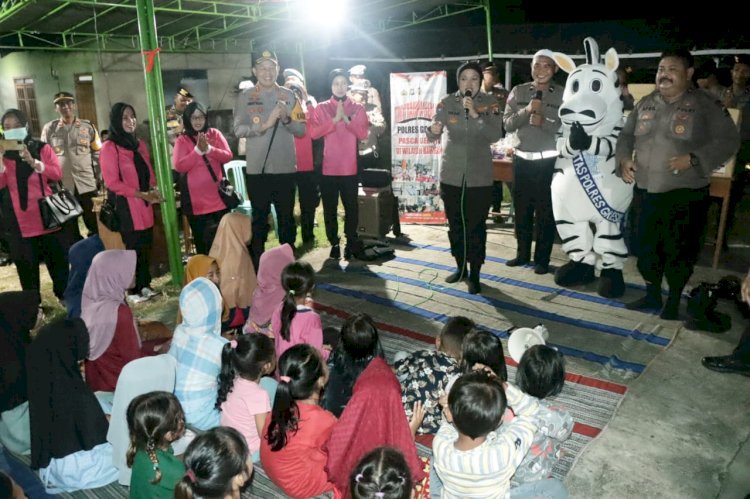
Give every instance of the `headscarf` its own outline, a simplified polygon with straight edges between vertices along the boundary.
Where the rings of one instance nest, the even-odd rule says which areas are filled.
[[[218,268],[218,262],[212,257],[201,254],[196,254],[189,259],[185,268],[185,275],[183,285],[184,286],[199,277],[206,277],[212,264],[216,264]],[[222,320],[227,320],[229,317],[229,309],[224,302],[222,312]],[[178,308],[176,324],[182,323],[182,316],[180,311]]]
[[[134,133],[129,133],[124,130],[122,126],[122,120],[124,112],[128,108],[132,110],[134,117],[136,112],[133,107],[126,103],[119,102],[113,105],[110,114],[110,124],[108,140],[113,141],[117,145],[133,152],[135,165],[139,183],[139,191],[146,192],[150,190],[150,169],[138,150],[139,141]],[[144,204],[148,204],[144,199]]]
[[[175,358],[167,354],[145,357],[134,360],[125,365],[121,372],[115,389],[107,439],[112,444],[113,456],[112,460],[115,467],[119,469],[119,482],[124,485],[130,485],[131,470],[126,463],[126,455],[130,442],[126,413],[128,406],[133,399],[140,395],[154,391],[164,391],[172,393],[175,387],[176,363]]]
[[[68,260],[70,264],[70,271],[67,286],[64,292],[64,298],[68,313],[68,318],[78,318],[81,314],[81,302],[83,290],[87,275],[92,263],[94,257],[99,253],[105,250],[103,243],[98,235],[93,235],[74,244],[70,249],[68,255]]]
[[[32,166],[21,159],[19,151],[12,150],[4,153],[5,157],[15,162],[16,168],[16,181],[20,208],[25,212],[28,207],[28,180],[35,171]],[[41,160],[40,152],[45,143],[34,139],[29,135],[23,141],[34,159]],[[0,120],[1,125],[8,116],[14,116],[22,125],[26,126],[28,121],[26,116],[22,111],[15,109],[10,109],[5,112]]]
[[[119,305],[126,304],[125,295],[132,282],[136,266],[136,252],[132,250],[107,250],[98,254],[94,258],[83,288],[81,308],[81,317],[88,328],[90,339],[90,351],[87,359],[95,360],[104,354],[111,343],[115,333]]]
[[[47,467],[52,458],[61,458],[82,450],[89,450],[106,441],[108,422],[94,394],[82,378],[78,362],[86,358],[89,350],[89,336],[84,322],[80,319],[61,319],[43,327],[28,348],[27,367],[29,408],[31,439],[31,467],[35,469]]]
[[[193,100],[191,103],[187,105],[183,114],[183,127],[185,135],[196,136],[200,132],[205,133],[209,128],[207,112],[201,104]],[[190,119],[192,115],[196,110],[200,111],[205,117],[204,126],[199,130],[195,130],[193,127]]]
[[[221,293],[228,308],[246,308],[251,305],[253,293],[257,285],[255,272],[247,246],[250,242],[252,237],[251,219],[244,214],[233,212],[227,214],[222,218],[209,254],[218,262],[222,272],[221,286]]]
[[[25,358],[27,346],[30,341],[30,331],[36,323],[38,307],[40,303],[40,296],[37,290],[17,291],[0,293],[0,412],[4,412],[17,406],[27,400],[27,385],[25,365]]]
[[[206,278],[200,277],[193,280],[182,289],[179,299],[179,305],[183,318],[183,323],[177,326],[173,340],[177,340],[178,332],[183,332],[192,337],[199,337],[209,334],[221,335],[221,310],[222,296],[216,286]]]
[[[284,244],[263,253],[260,258],[257,279],[257,286],[253,292],[252,305],[249,315],[250,319],[258,326],[263,326],[269,322],[275,309],[282,301],[286,292],[281,285],[281,274],[284,268],[295,260],[292,248],[289,244]]]
[[[354,386],[353,395],[333,429],[328,442],[328,456],[327,469],[329,478],[342,493],[342,497],[348,497],[349,480],[350,474],[362,456],[373,449],[383,446],[390,446],[402,451],[408,464],[415,483],[425,478],[401,400],[401,388],[398,380],[388,364],[381,358],[374,358],[360,376]]]

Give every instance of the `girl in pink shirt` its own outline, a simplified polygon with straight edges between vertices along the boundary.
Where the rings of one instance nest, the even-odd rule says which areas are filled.
[[[312,267],[307,262],[293,262],[285,267],[281,275],[281,283],[285,293],[282,303],[275,310],[271,320],[272,332],[275,339],[276,352],[278,359],[289,348],[297,344],[304,343],[311,345],[319,350],[326,360],[330,351],[323,348],[323,332],[320,316],[305,303],[313,289],[315,284],[315,273]]]
[[[240,432],[244,437],[254,461],[258,461],[262,431],[267,417],[271,410],[271,404],[273,397],[270,392],[275,393],[277,381],[267,378],[262,378],[275,370],[276,361],[273,340],[263,334],[253,333],[244,335],[224,345],[222,353],[222,365],[219,377],[219,387],[216,408],[221,411],[220,421],[222,426],[232,427]]]
[[[309,119],[310,134],[313,139],[324,138],[324,151],[322,175],[320,185],[327,239],[332,246],[330,257],[336,259],[340,258],[337,211],[339,194],[345,210],[345,234],[347,239],[344,255],[346,259],[352,258],[359,250],[357,231],[358,217],[358,177],[357,173],[358,141],[366,138],[368,133],[368,119],[364,107],[347,98],[348,82],[347,72],[342,69],[334,69],[329,76],[333,97],[314,108]]]
[[[228,210],[218,193],[218,182],[224,178],[222,165],[232,160],[233,156],[228,144],[222,133],[218,129],[209,128],[205,108],[197,102],[193,101],[186,108],[184,114],[184,131],[176,140],[173,152],[174,170],[183,174],[181,178],[181,204],[187,215],[196,246],[196,254],[208,254],[212,244],[221,219]]]

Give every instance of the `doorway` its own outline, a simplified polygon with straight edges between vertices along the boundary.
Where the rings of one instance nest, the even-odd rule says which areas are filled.
[[[74,78],[75,82],[75,93],[77,108],[77,117],[90,121],[97,131],[99,130],[97,119],[93,79],[93,75],[88,72],[83,74],[75,74]]]

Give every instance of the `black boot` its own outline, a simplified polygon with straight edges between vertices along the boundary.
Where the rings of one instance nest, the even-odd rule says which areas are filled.
[[[465,279],[468,275],[467,267],[465,261],[461,258],[456,258],[457,270],[455,271],[445,278],[445,282],[451,284],[458,282],[460,280]]]
[[[339,240],[336,240],[335,243],[331,241],[331,248],[329,256],[329,258],[338,260],[341,256],[341,252],[339,244]]]
[[[470,264],[470,270],[468,288],[468,292],[471,294],[477,294],[481,293],[480,275],[481,269],[481,264]]]
[[[514,258],[510,260],[506,261],[506,266],[512,267],[521,266],[528,264],[530,261],[530,257],[528,256],[519,255]]]
[[[626,304],[626,308],[630,310],[661,309],[662,305],[661,289],[659,284],[647,283],[646,295],[638,300]]]
[[[312,247],[314,244],[314,212],[312,215],[306,213],[300,217],[300,226],[303,245]]]
[[[683,288],[679,288],[678,290],[672,290],[671,288],[666,302],[660,313],[660,318],[666,320],[677,320],[679,313],[679,307]]]

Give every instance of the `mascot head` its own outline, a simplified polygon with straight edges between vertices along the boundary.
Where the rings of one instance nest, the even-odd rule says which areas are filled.
[[[566,130],[575,122],[580,123],[589,135],[607,135],[621,121],[623,108],[618,76],[616,72],[619,64],[619,58],[614,48],[610,48],[605,54],[604,63],[600,62],[599,49],[595,40],[589,36],[584,41],[587,62],[579,66],[567,55],[555,52],[555,61],[560,68],[569,74],[566,83],[559,115]]]

